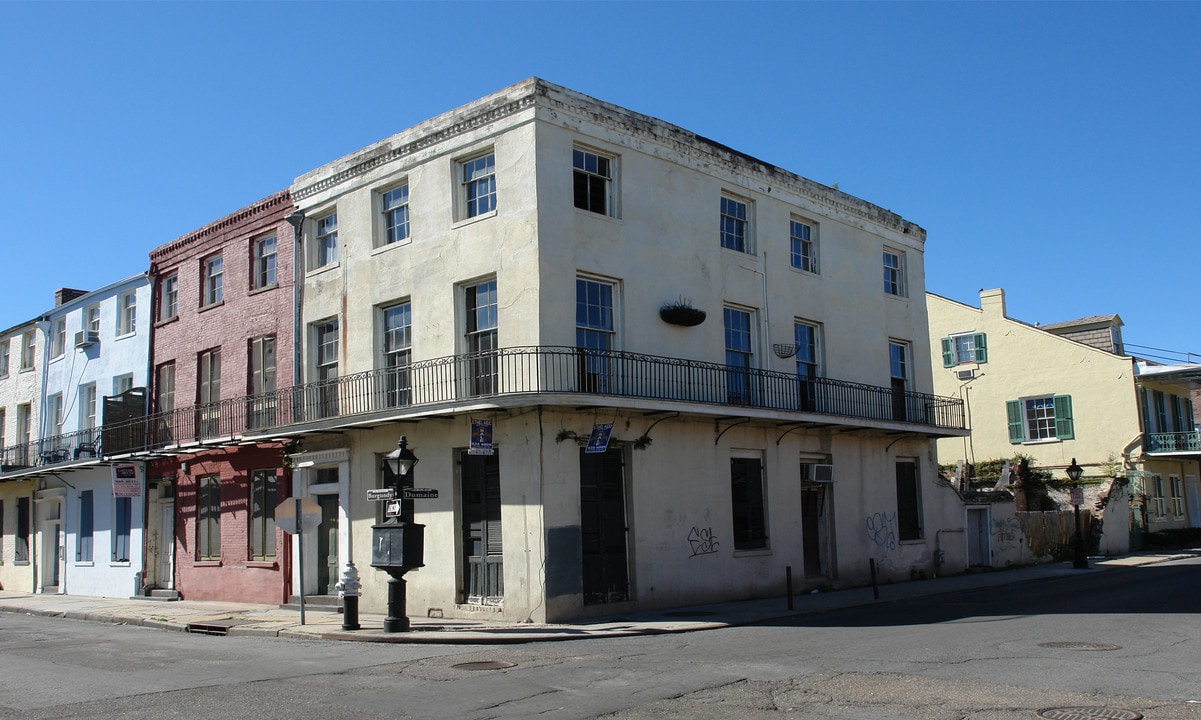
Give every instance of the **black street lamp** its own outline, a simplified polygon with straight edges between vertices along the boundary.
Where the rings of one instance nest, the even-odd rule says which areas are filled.
[[[389,510],[387,519],[382,523],[373,525],[372,566],[389,573],[387,611],[383,632],[407,632],[410,628],[406,610],[406,586],[403,576],[406,572],[423,566],[424,525],[414,523],[412,500],[404,498],[404,490],[413,487],[413,469],[419,459],[408,449],[406,437],[401,436],[396,449],[384,457],[381,468],[384,474],[384,485],[393,491],[393,502],[399,503],[399,513]]]
[[[1073,485],[1071,498],[1075,514],[1075,524],[1074,555],[1073,568],[1078,569],[1088,569],[1089,567],[1083,543],[1080,518],[1080,505],[1083,499],[1079,482],[1084,470],[1077,464],[1076,459],[1072,457],[1072,461],[1065,471]]]

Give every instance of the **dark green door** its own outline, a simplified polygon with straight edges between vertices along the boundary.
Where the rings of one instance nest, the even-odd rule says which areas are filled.
[[[339,504],[337,494],[317,495],[318,503],[321,509],[321,521],[317,531],[317,559],[318,581],[317,585],[318,595],[337,595],[336,584],[339,578],[338,555],[338,514]]]
[[[461,592],[467,604],[499,606],[503,604],[503,557],[500,478],[498,454],[488,455],[470,455],[465,451],[460,455],[463,553]]]

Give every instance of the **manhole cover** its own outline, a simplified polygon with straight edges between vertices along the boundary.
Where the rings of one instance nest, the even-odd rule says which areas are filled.
[[[1111,651],[1121,649],[1121,646],[1111,644],[1074,641],[1057,641],[1053,642],[1040,643],[1039,647],[1054,649],[1060,649],[1090,651]]]
[[[516,666],[515,663],[493,660],[488,661],[480,661],[460,663],[450,667],[463,670],[490,670],[511,668]]]
[[[683,610],[663,613],[664,616],[669,617],[686,618],[711,616],[716,614],[715,612],[698,610],[694,611]]]
[[[1052,708],[1039,711],[1038,716],[1052,720],[1090,720],[1099,718],[1109,720],[1143,720],[1143,714],[1123,709],[1102,707],[1065,707],[1063,708]]]

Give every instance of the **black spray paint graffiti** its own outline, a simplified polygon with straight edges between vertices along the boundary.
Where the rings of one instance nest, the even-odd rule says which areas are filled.
[[[700,529],[694,526],[689,533],[688,540],[692,547],[692,553],[689,557],[694,557],[700,555],[710,554],[718,552],[719,543],[713,534],[711,528]]]
[[[896,513],[889,514],[881,512],[877,512],[872,515],[867,516],[865,522],[868,538],[880,548],[889,551],[895,550],[897,545],[895,528],[896,518]]]

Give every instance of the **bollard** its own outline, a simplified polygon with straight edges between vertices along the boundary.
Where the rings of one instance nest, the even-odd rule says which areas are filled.
[[[786,581],[787,603],[787,609],[791,611],[794,609],[793,587],[792,580],[792,570],[791,566],[786,566]]]
[[[870,558],[869,561],[870,572],[874,599],[878,600],[880,598],[877,581],[877,575],[876,562],[874,558]]]
[[[358,573],[353,562],[348,562],[339,581],[335,586],[343,606],[343,614],[342,631],[360,630],[360,626],[358,618],[358,604],[361,586]]]

